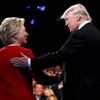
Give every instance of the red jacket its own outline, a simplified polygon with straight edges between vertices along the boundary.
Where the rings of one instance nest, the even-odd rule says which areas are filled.
[[[31,50],[23,47],[17,46],[7,46],[0,49],[0,100],[33,100],[32,91],[32,87],[31,83],[32,83],[31,79],[31,75],[29,69],[21,68],[12,66],[11,62],[10,64],[10,59],[13,57],[20,56],[21,51],[22,52],[29,57],[34,58],[34,56]]]

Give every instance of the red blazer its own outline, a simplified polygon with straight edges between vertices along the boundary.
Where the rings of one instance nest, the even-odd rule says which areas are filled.
[[[20,56],[21,51],[22,52],[29,57],[34,58],[34,56],[31,50],[23,47],[17,46],[7,46],[0,49],[0,100],[33,100],[32,87],[31,83],[32,83],[31,79],[30,75],[31,76],[29,69],[21,68],[12,66],[11,62],[10,64],[10,59],[13,57]]]

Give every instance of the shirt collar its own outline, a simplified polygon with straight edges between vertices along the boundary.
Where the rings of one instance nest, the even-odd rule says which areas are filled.
[[[42,96],[36,96],[36,100],[40,100],[40,97]]]
[[[85,24],[89,23],[91,21],[86,21],[84,22],[79,26],[78,30],[82,28]]]

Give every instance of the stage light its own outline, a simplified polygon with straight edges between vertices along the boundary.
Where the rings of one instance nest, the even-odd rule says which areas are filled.
[[[30,22],[31,25],[34,25],[35,23],[35,18],[32,18]]]
[[[46,7],[44,6],[37,6],[37,9],[41,11],[45,11]]]
[[[28,5],[27,4],[26,9],[31,9],[31,7],[32,6]]]

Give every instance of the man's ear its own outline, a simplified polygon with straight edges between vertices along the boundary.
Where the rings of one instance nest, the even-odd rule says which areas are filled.
[[[77,21],[79,21],[83,18],[79,15],[76,16]]]

